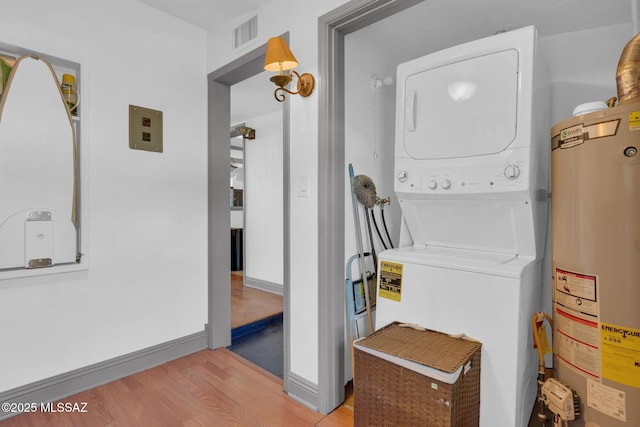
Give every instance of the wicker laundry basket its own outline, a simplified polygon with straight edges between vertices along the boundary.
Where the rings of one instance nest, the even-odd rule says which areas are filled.
[[[443,426],[472,427],[479,425],[480,397],[480,371],[481,343],[472,340],[457,338],[431,330],[419,330],[400,326],[397,321],[382,328],[371,335],[354,342],[354,425],[363,427],[382,426]]]

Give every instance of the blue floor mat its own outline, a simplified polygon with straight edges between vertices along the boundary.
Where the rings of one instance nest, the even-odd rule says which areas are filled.
[[[283,379],[283,325],[282,314],[245,326],[232,330],[232,344],[228,349],[277,376]]]

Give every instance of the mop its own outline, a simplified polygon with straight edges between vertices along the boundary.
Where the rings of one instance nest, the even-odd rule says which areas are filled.
[[[373,238],[372,229],[370,219],[370,211],[372,217],[373,215],[373,208],[377,202],[376,188],[374,183],[368,176],[362,175],[358,175],[354,177],[354,185],[356,197],[364,205],[364,213],[367,224],[367,228],[372,257],[373,257],[374,266],[377,266],[377,256],[375,250],[375,244]],[[375,224],[375,216],[373,218]]]
[[[367,206],[370,202],[372,207],[375,203],[375,186],[370,178],[362,176],[355,177],[352,164],[349,164],[349,173],[351,185],[354,220],[356,239],[356,243],[358,252],[360,273],[364,289],[365,305],[369,330],[370,334],[374,330],[371,309],[371,301],[369,293],[369,285],[366,273],[365,258],[361,233],[360,220],[358,210],[358,200],[364,200],[363,205]]]

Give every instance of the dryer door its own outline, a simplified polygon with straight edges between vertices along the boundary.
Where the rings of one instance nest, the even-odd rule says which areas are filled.
[[[404,149],[411,158],[423,160],[463,157],[497,153],[508,147],[516,137],[518,82],[518,50],[508,49],[448,63],[408,75],[405,81]]]

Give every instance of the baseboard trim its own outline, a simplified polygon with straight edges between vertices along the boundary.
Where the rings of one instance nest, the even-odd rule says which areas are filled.
[[[302,377],[292,372],[289,372],[288,377],[288,386],[286,390],[288,395],[295,400],[317,412],[319,409],[319,398],[318,385],[309,381]]]
[[[45,403],[57,401],[73,395],[179,358],[207,348],[206,327],[203,331],[150,347],[62,374],[19,387],[0,393],[0,402],[19,403]],[[0,410],[0,420],[6,419],[17,414],[13,413],[5,413]]]
[[[245,286],[247,286],[268,292],[280,295],[283,295],[283,285],[276,283],[254,278],[249,277],[245,276],[244,281]]]

